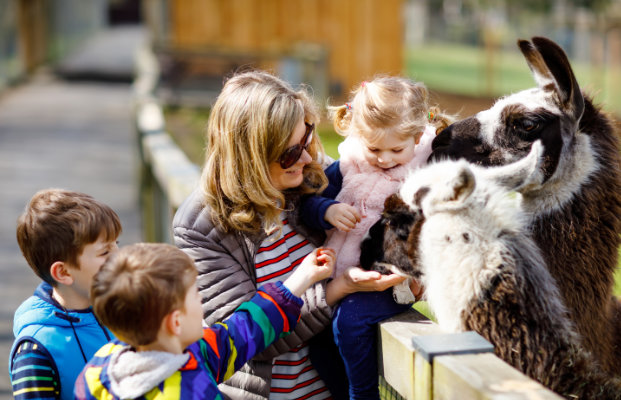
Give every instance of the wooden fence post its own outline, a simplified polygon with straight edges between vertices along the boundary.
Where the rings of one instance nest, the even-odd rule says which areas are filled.
[[[421,336],[416,336],[412,338],[412,342],[413,346],[416,351],[414,380],[416,384],[415,398],[418,400],[431,400],[433,396],[433,370],[432,366],[434,357],[444,355],[471,354],[475,354],[487,352],[493,352],[493,345],[477,333],[471,331],[462,333]]]

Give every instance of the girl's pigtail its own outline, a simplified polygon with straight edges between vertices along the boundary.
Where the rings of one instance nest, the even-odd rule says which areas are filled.
[[[438,134],[447,127],[455,121],[455,116],[444,113],[439,107],[435,106],[431,106],[428,111],[427,117],[428,119],[428,123],[436,128],[436,134]]]
[[[347,136],[347,132],[350,124],[352,115],[351,112],[352,108],[350,103],[346,103],[339,106],[332,106],[328,107],[329,115],[333,122],[333,125],[337,133],[343,136]]]

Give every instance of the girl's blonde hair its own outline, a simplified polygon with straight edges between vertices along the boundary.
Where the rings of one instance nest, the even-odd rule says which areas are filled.
[[[336,131],[343,136],[355,135],[362,136],[372,144],[388,133],[396,133],[403,137],[414,136],[417,140],[424,130],[427,123],[433,125],[438,133],[453,122],[453,117],[445,114],[437,107],[429,104],[429,93],[424,84],[403,77],[393,76],[380,76],[370,81],[366,81],[353,91],[349,102],[339,106],[327,107]]]
[[[255,70],[234,75],[225,84],[210,114],[206,135],[206,158],[201,180],[205,202],[212,210],[211,218],[217,226],[226,231],[234,230],[256,232],[261,229],[269,233],[281,226],[280,215],[286,205],[284,194],[273,186],[270,180],[269,164],[277,161],[286,148],[296,125],[302,118],[309,123],[319,123],[319,113],[309,94],[304,90],[294,90],[288,83],[266,72]],[[301,186],[289,191],[300,193],[313,193],[324,188],[327,181],[317,157],[324,155],[320,140],[314,135],[308,151],[314,161],[303,168],[304,181]]]

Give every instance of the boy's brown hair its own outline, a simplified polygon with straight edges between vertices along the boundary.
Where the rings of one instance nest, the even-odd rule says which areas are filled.
[[[110,207],[96,200],[87,194],[60,189],[45,189],[36,193],[32,198],[22,214],[18,219],[16,237],[23,255],[34,272],[43,280],[53,286],[58,285],[50,273],[50,268],[53,263],[59,261],[68,263],[79,268],[78,259],[86,245],[96,242],[102,234],[106,241],[114,241],[120,234],[122,229],[119,217]]]
[[[133,346],[149,344],[156,340],[162,321],[165,316],[176,309],[183,309],[187,290],[196,280],[197,271],[192,259],[179,249],[172,245],[161,243],[140,243],[124,247],[114,253],[95,276],[90,294],[95,314],[119,339]]]

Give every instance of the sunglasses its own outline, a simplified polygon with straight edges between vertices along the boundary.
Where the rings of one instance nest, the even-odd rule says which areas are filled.
[[[315,124],[310,124],[305,121],[306,130],[304,135],[300,143],[286,149],[279,158],[278,161],[282,169],[287,169],[294,165],[300,158],[304,150],[308,150],[308,148],[312,140],[313,135],[312,135],[315,128]]]

